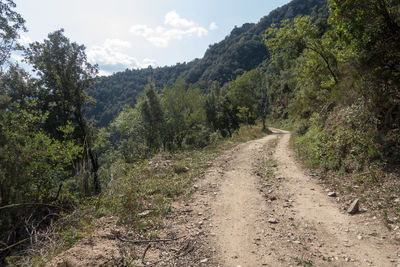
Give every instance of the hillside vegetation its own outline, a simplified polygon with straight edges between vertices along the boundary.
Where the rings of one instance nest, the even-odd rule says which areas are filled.
[[[311,17],[301,16],[294,19],[285,21],[268,29],[264,37],[266,44],[272,55],[266,70],[272,119],[289,119],[294,123],[297,136],[295,144],[298,152],[306,158],[312,166],[319,166],[329,170],[339,170],[345,173],[361,171],[370,168],[399,163],[400,119],[399,92],[399,48],[396,44],[399,38],[399,5],[391,1],[330,1],[331,14],[327,23],[316,23]]]
[[[367,185],[370,190],[384,186],[391,177],[396,177],[393,194],[398,194],[398,166],[400,162],[400,4],[392,0],[353,1],[331,0],[328,5],[324,0],[296,0],[265,17],[257,24],[247,24],[235,29],[222,42],[210,46],[203,58],[170,67],[129,70],[106,77],[97,77],[97,68],[86,61],[85,47],[69,40],[61,29],[51,33],[43,42],[35,42],[26,47],[20,47],[26,62],[35,70],[33,76],[16,65],[6,62],[21,31],[25,30],[23,18],[14,11],[16,5],[11,0],[1,3],[1,26],[4,31],[0,45],[0,249],[1,263],[16,264],[42,262],[51,255],[38,255],[50,234],[63,249],[71,246],[94,227],[95,218],[114,214],[124,223],[133,225],[136,230],[149,235],[167,213],[173,200],[191,195],[189,188],[195,176],[208,166],[221,143],[233,140],[255,138],[267,133],[267,123],[286,125],[293,130],[293,145],[298,154],[311,167],[340,176],[343,184],[355,177],[358,184]],[[156,160],[161,157],[170,163],[160,169]],[[150,221],[143,221],[141,216],[148,211],[152,212]],[[399,205],[388,212],[399,213]]]

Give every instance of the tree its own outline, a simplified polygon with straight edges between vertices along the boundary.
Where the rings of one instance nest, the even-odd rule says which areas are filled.
[[[293,21],[287,20],[282,21],[280,27],[274,24],[266,30],[266,32],[263,37],[266,45],[270,51],[276,53],[284,50],[287,55],[287,60],[299,57],[305,50],[309,50],[310,52],[314,53],[323,60],[324,64],[335,83],[338,83],[337,70],[337,60],[334,53],[332,53],[332,49],[328,49],[335,43],[329,42],[332,40],[328,34],[321,33],[319,27],[312,22],[312,18],[308,16],[300,16],[293,19]]]
[[[360,80],[363,80],[365,85],[359,92],[361,96],[369,100],[369,109],[377,115],[380,122],[379,128],[386,132],[400,128],[400,99],[399,95],[400,89],[400,1],[386,0],[377,0],[365,1],[357,0],[353,1],[345,0],[332,0],[330,6],[332,14],[330,20],[333,25],[342,44],[348,47],[349,53],[357,55],[353,63],[356,67],[360,76]]]
[[[174,144],[179,148],[181,148],[184,140],[190,136],[194,136],[199,132],[201,127],[205,124],[206,117],[204,108],[205,98],[199,89],[194,89],[190,86],[188,87],[186,83],[182,78],[171,86],[164,87],[162,94],[162,105],[164,109],[166,126],[165,127],[169,136],[167,139],[168,141],[168,145],[172,148]]]
[[[3,96],[7,95],[10,99],[11,102],[16,102],[22,106],[26,104],[28,100],[37,99],[38,88],[36,80],[29,75],[26,71],[17,65],[11,64],[8,68],[7,72],[3,73],[0,78],[0,92]]]
[[[0,66],[3,65],[10,55],[10,53],[14,46],[15,41],[19,38],[19,31],[26,31],[25,24],[24,26],[25,21],[22,16],[13,10],[17,5],[11,0],[5,0],[0,2]]]
[[[343,49],[337,42],[337,37],[334,30],[320,19],[315,22],[313,18],[305,16],[296,18],[292,21],[288,20],[283,21],[280,26],[274,25],[265,32],[264,40],[271,53],[271,59],[267,65],[265,76],[270,93],[270,105],[275,117],[286,119],[290,116],[294,119],[299,120],[308,120],[314,111],[319,110],[331,109],[338,102],[335,98],[335,91],[338,87],[340,80],[341,71],[339,66]]]
[[[162,138],[164,135],[164,113],[160,101],[158,94],[153,83],[149,83],[145,90],[142,98],[138,105],[140,110],[142,122],[143,122],[146,143],[149,148],[152,152],[156,152],[161,146],[161,141],[164,141]]]
[[[352,45],[355,50],[376,53],[386,55],[383,59],[375,58],[380,64],[386,60],[391,60],[385,64],[393,64],[399,60],[400,55],[397,53],[399,48],[392,44],[398,43],[400,30],[400,13],[399,9],[400,3],[395,0],[372,0],[368,1],[356,0],[352,1],[348,0],[331,0],[330,7],[331,12],[330,21],[335,27],[335,29],[341,41]],[[392,59],[389,58],[388,51],[392,51]],[[370,59],[374,56],[370,54]],[[377,48],[381,49],[373,51]]]
[[[75,160],[81,157],[82,147],[76,144],[75,139],[60,141],[53,138],[43,130],[43,125],[46,119],[47,114],[37,109],[36,103],[31,101],[21,105],[15,102],[8,105],[7,109],[0,109],[0,205],[1,209],[0,224],[0,239],[2,244],[6,246],[24,239],[45,224],[49,224],[60,209],[55,206],[61,206],[68,209],[73,201],[67,185],[72,173]],[[59,128],[60,132],[64,133],[65,137],[73,133],[73,128],[70,124]],[[0,262],[4,262],[1,257]]]
[[[254,124],[257,118],[259,117],[261,109],[259,109],[259,103],[266,100],[259,95],[261,91],[261,73],[258,68],[253,70],[246,72],[242,75],[239,76],[233,81],[229,84],[229,91],[227,92],[227,96],[230,102],[234,108],[238,110],[237,115],[241,122],[249,124]]]
[[[38,84],[40,87],[38,94],[40,108],[49,113],[45,127],[50,134],[57,139],[63,140],[63,134],[59,131],[59,127],[66,125],[70,120],[75,129],[74,138],[77,138],[85,149],[83,160],[88,160],[91,165],[91,170],[93,177],[94,192],[100,193],[100,184],[97,173],[99,167],[96,153],[92,150],[93,136],[92,131],[84,115],[85,106],[90,103],[90,99],[84,90],[93,85],[93,79],[97,73],[97,66],[92,66],[87,60],[84,46],[76,44],[75,42],[71,43],[68,38],[64,36],[62,29],[49,34],[47,39],[42,42],[34,42],[24,49],[24,55],[27,62],[33,65],[33,70],[39,77]]]
[[[220,87],[218,83],[214,82],[206,99],[205,104],[205,108],[207,120],[211,127],[215,131],[219,131],[223,137],[232,136],[233,132],[239,128],[239,121],[233,108],[229,100],[226,96],[226,90],[229,86]]]
[[[265,75],[262,78],[260,85],[257,90],[257,94],[259,97],[258,105],[257,106],[257,110],[258,114],[261,119],[262,123],[262,131],[266,132],[268,131],[266,125],[266,119],[269,109],[269,99],[268,84]]]
[[[1,110],[0,117],[0,127],[1,131],[0,138],[0,178],[1,206],[11,203],[38,202],[47,202],[51,200],[55,201],[56,190],[69,173],[70,167],[81,152],[81,147],[75,145],[74,140],[66,141],[60,141],[53,139],[40,128],[46,119],[47,114],[44,114],[40,111],[35,110],[35,102],[29,102],[24,105],[28,108],[23,108],[18,104],[15,103],[10,105],[7,110]],[[73,129],[69,124],[59,129],[66,136],[72,133]]]
[[[146,131],[143,119],[141,116],[140,103],[139,103],[133,108],[126,106],[123,109],[123,110],[117,117],[110,125],[111,143],[114,144],[114,148],[122,158],[126,162],[134,162],[147,157],[150,151],[146,141]],[[108,150],[107,154],[109,154],[113,151]]]

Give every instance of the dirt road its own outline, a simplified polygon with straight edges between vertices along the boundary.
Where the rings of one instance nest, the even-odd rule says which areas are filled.
[[[318,184],[318,179],[307,175],[295,160],[288,146],[290,137],[288,132],[274,130],[274,134],[258,140],[248,142],[238,146],[228,159],[222,162],[223,166],[215,166],[217,172],[210,170],[210,175],[205,177],[205,182],[219,181],[219,190],[210,202],[210,221],[211,245],[216,247],[215,260],[220,266],[294,266],[298,265],[309,266],[400,266],[400,245],[391,239],[391,233],[368,213],[352,215],[340,210],[334,197],[329,197],[327,191]],[[265,171],[269,175],[262,175]]]
[[[310,175],[298,164],[289,148],[290,133],[273,128],[274,133],[261,139],[244,143],[226,152],[215,160],[205,174],[197,180],[191,197],[174,203],[171,212],[165,220],[165,227],[157,234],[161,237],[177,241],[132,246],[126,253],[127,243],[113,239],[112,226],[101,228],[100,232],[82,240],[78,244],[55,259],[47,266],[96,266],[100,264],[99,257],[104,266],[114,266],[116,262],[123,262],[127,255],[134,255],[137,259],[135,266],[219,266],[223,267],[290,266],[400,266],[400,244],[397,235],[385,228],[382,222],[374,216],[374,211],[362,212],[351,216],[340,208],[336,197],[341,197],[340,192],[335,192],[337,196],[328,196],[329,188],[324,188],[317,176]]]

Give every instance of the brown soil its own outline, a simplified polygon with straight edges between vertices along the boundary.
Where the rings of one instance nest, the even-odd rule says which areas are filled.
[[[75,244],[72,248],[58,255],[50,262],[45,265],[48,267],[58,267],[89,266],[100,266],[114,261],[121,258],[121,255],[118,244],[119,240],[115,238],[111,230],[116,225],[116,218],[102,218],[99,222],[99,227],[94,233]]]
[[[352,215],[347,214],[334,197],[329,197],[326,190],[316,177],[307,175],[304,170],[296,161],[288,146],[290,137],[288,132],[273,129],[274,134],[260,139],[244,143],[228,151],[218,158],[193,187],[194,193],[189,199],[174,203],[172,211],[165,220],[165,228],[157,234],[159,239],[179,239],[167,242],[134,245],[130,246],[130,256],[137,259],[134,266],[309,266],[400,266],[400,247],[396,231],[390,231],[368,211]],[[121,258],[127,255],[124,251],[128,246],[127,239],[118,239],[110,225],[91,237],[93,242],[86,238],[71,249],[56,257],[49,266],[95,266],[116,263],[123,267]]]

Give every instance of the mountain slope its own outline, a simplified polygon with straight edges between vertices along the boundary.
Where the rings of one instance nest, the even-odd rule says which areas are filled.
[[[106,126],[111,120],[117,116],[124,104],[134,105],[137,97],[151,78],[158,89],[181,78],[205,91],[215,80],[222,84],[233,80],[238,75],[257,66],[269,56],[262,39],[262,34],[272,23],[278,23],[284,19],[293,18],[299,15],[327,16],[328,9],[326,0],[295,0],[273,11],[267,16],[263,17],[257,24],[247,22],[240,27],[235,27],[225,39],[218,43],[209,46],[203,58],[172,66],[134,70],[126,70],[107,77],[101,77],[96,85],[88,90],[88,94],[96,100],[96,104],[88,108],[88,116],[94,119],[98,126]]]

